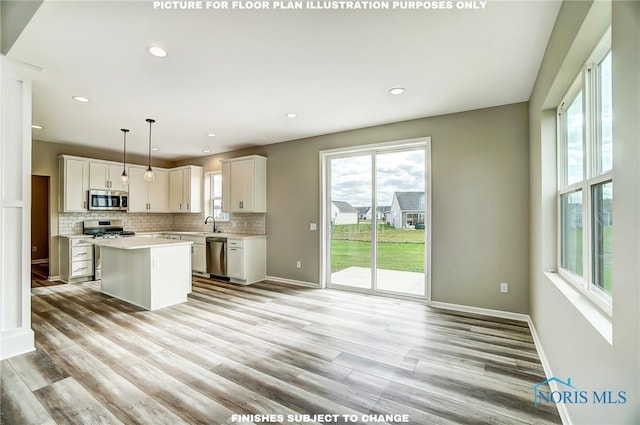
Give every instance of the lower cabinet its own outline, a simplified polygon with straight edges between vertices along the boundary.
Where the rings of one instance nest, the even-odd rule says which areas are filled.
[[[243,240],[239,240],[227,239],[227,274],[229,278],[242,280],[246,280],[245,273],[244,257]]]
[[[266,278],[266,238],[257,238],[235,239],[229,238],[227,241],[227,274],[232,282],[242,284],[249,284],[257,282]]]
[[[60,268],[60,277],[63,282],[70,283],[88,281],[93,279],[94,271],[94,248],[92,244],[88,242],[86,237],[77,237],[59,236]]]
[[[206,272],[206,252],[205,237],[194,236],[186,235],[170,235],[173,236],[178,236],[182,240],[186,240],[194,242],[191,247],[191,267],[193,272],[205,274]]]

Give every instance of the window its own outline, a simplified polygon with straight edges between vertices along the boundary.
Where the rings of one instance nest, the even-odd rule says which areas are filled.
[[[611,314],[613,286],[612,273],[613,181],[612,82],[612,62],[607,33],[593,53],[558,108],[558,246],[558,270],[561,275],[586,293],[591,300]]]
[[[209,215],[212,215],[216,221],[229,221],[229,213],[222,211],[222,172],[214,172],[208,174],[210,180],[209,183],[210,190],[209,203]]]

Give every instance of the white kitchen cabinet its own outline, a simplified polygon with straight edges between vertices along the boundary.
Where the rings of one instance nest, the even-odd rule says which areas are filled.
[[[129,177],[128,212],[167,212],[167,186],[168,174],[166,170],[154,169],[155,177],[154,181],[148,182],[144,180],[145,167],[139,167],[131,166],[128,171]]]
[[[251,156],[230,159],[222,162],[223,183],[222,204],[222,210],[228,212],[266,212],[266,164],[267,158],[262,156],[253,155]]]
[[[92,279],[94,274],[93,255],[94,250],[93,245],[88,242],[88,238],[84,237],[73,237],[59,236],[60,267],[60,277],[62,281],[69,283],[87,281]]]
[[[227,239],[227,275],[232,282],[242,284],[250,284],[266,279],[266,237],[259,237],[257,238],[235,239],[231,238]]]
[[[122,164],[105,162],[99,162],[89,161],[89,188],[96,190],[112,190],[127,191],[128,187],[122,183],[120,178],[123,170]]]
[[[82,158],[70,157],[63,155],[59,157],[59,212],[82,212],[87,211],[88,194],[89,186],[89,162]]]
[[[205,237],[196,236],[188,235],[181,235],[179,239],[184,240],[192,241],[193,243],[191,247],[191,263],[192,271],[197,273],[206,274],[206,252]]]
[[[169,212],[203,212],[203,168],[198,166],[185,166],[172,169],[169,173]]]

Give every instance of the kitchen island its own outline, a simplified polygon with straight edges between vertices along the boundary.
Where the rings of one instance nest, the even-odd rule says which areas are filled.
[[[101,292],[148,310],[155,310],[187,301],[187,294],[191,292],[191,241],[171,240],[142,237],[125,237],[113,239],[93,239],[89,242],[101,247],[102,265],[102,273]]]

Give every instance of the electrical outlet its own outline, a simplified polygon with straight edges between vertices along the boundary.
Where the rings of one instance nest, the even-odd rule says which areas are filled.
[[[312,231],[316,231],[317,229],[317,224],[315,223],[310,223],[310,230]]]
[[[297,260],[296,265],[296,266],[299,270],[301,267],[301,261],[299,260]]]
[[[504,293],[508,293],[508,283],[502,282],[500,285],[500,292]]]
[[[37,252],[37,246],[32,246],[32,252]]]

